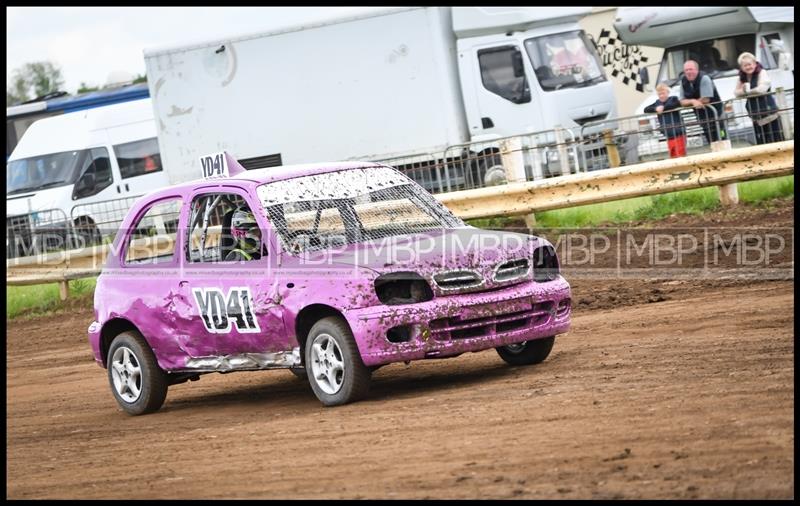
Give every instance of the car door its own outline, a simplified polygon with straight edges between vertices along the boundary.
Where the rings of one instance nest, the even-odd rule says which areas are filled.
[[[499,45],[480,45],[471,47],[468,56],[461,64],[474,66],[472,73],[478,111],[481,120],[482,134],[494,134],[501,137],[527,131],[539,130],[539,116],[538,105],[531,95],[531,82],[528,76],[524,53],[516,42]]]
[[[198,360],[197,364],[216,369],[259,368],[294,364],[292,350],[295,345],[285,331],[282,306],[273,274],[271,248],[266,234],[262,232],[261,256],[250,260],[225,260],[223,253],[232,215],[243,204],[255,213],[260,230],[265,230],[263,213],[257,212],[258,201],[250,198],[245,190],[237,187],[217,185],[198,189],[191,197],[187,230],[184,236],[183,266],[180,284],[181,293],[190,303],[190,316],[186,333],[194,340],[204,342],[203,349],[213,349],[213,357]]]

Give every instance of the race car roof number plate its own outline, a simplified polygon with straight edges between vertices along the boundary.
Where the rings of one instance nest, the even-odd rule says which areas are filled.
[[[226,153],[224,151],[200,157],[203,179],[209,179],[226,178],[230,176]]]

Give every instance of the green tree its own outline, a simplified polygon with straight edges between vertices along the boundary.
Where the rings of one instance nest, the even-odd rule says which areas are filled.
[[[7,106],[16,104],[57,91],[64,85],[64,81],[60,67],[48,61],[27,63],[13,72],[12,83],[7,89]]]
[[[146,74],[144,75],[138,75],[133,82],[133,84],[144,83],[142,82],[147,82],[147,79]]]
[[[32,85],[36,96],[42,96],[52,92],[57,91],[64,85],[64,80],[62,74],[61,69],[50,62],[35,62],[26,65],[25,69],[29,72]]]
[[[78,90],[77,91],[78,94],[96,91],[98,91],[100,88],[96,86],[90,86],[85,83],[86,82],[81,82],[81,84]]]
[[[18,104],[29,100],[28,91],[28,85],[25,79],[20,74],[15,74],[12,78],[12,83],[7,89],[7,106]]]

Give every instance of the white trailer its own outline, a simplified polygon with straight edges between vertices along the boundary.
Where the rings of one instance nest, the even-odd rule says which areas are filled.
[[[793,30],[794,7],[622,7],[618,8],[614,26],[621,40],[628,44],[635,44],[665,48],[656,82],[667,82],[672,88],[672,93],[678,96],[684,61],[691,59],[698,61],[700,68],[713,79],[722,101],[734,99],[734,90],[738,76],[737,58],[744,51],[752,53],[769,72],[773,91],[780,87],[787,89],[794,89]],[[728,122],[728,131],[732,140],[743,139],[754,144],[754,137],[743,104],[737,102],[737,110],[730,108],[725,112],[738,118]],[[644,100],[635,111],[640,115],[646,106],[654,102],[657,96],[653,93]]]
[[[426,7],[422,8],[395,8],[362,16],[186,46],[145,50],[146,67],[163,160],[175,182],[194,178],[199,172],[199,157],[209,152],[227,150],[248,168],[331,160],[361,159],[378,160],[441,152],[448,146],[552,129],[556,127],[579,129],[585,122],[617,116],[612,85],[606,78],[595,48],[576,22],[592,8],[482,7]]]

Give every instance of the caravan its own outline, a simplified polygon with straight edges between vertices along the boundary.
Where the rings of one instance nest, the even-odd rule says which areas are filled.
[[[64,240],[75,230],[87,240],[99,240],[102,235],[102,224],[116,221],[121,218],[108,203],[140,195],[169,183],[162,165],[150,98],[55,116],[37,121],[28,129],[8,159],[7,170],[7,256],[14,257],[46,245],[36,244],[36,237],[58,230]],[[124,215],[127,208],[119,210]]]

